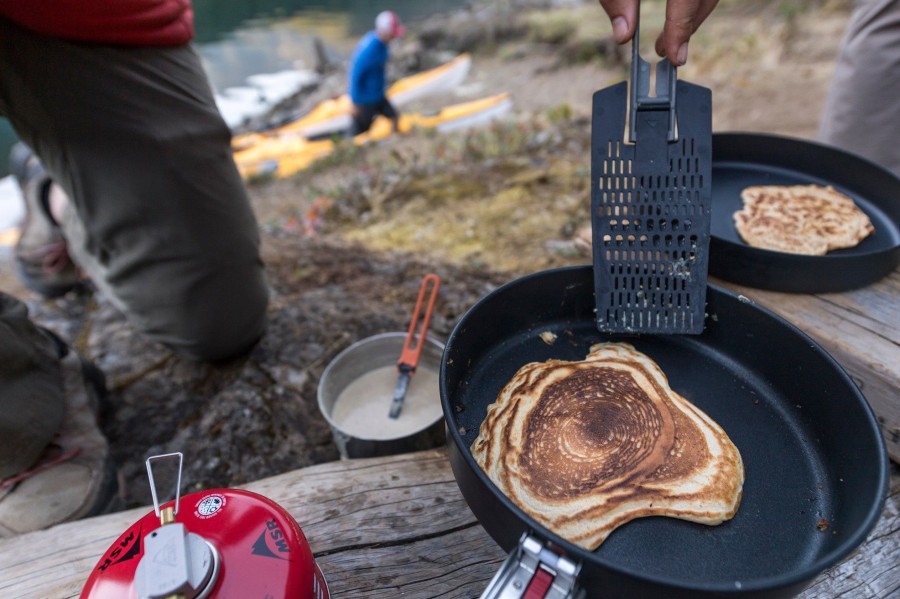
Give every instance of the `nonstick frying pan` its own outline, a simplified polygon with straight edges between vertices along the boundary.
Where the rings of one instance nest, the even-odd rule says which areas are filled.
[[[713,134],[711,231],[709,273],[720,278],[757,288],[789,292],[819,293],[844,291],[865,286],[889,274],[900,264],[900,179],[884,168],[855,155],[827,145],[781,136],[744,133]],[[746,244],[739,236],[733,224],[733,213],[742,207],[740,193],[745,187],[757,185],[810,185],[830,185],[853,199],[872,221],[876,231],[855,247],[833,251],[823,256],[806,256],[755,248]]]
[[[710,285],[707,296],[707,328],[698,336],[629,336],[600,334],[595,326],[592,270],[589,265],[539,272],[508,283],[480,300],[462,317],[447,341],[440,371],[440,391],[447,424],[451,464],[463,496],[487,532],[508,552],[528,530],[582,564],[580,582],[589,597],[617,598],[670,597],[789,597],[797,593],[821,572],[841,560],[862,542],[881,514],[888,484],[887,457],[878,427],[867,402],[846,373],[822,348],[792,325],[741,296]],[[469,451],[488,406],[519,367],[531,361],[584,359],[590,345],[603,340],[626,340],[655,360],[669,377],[672,388],[700,407],[723,427],[743,455],[746,477],[742,503],[734,519],[714,527],[663,517],[639,518],[614,531],[599,549],[590,553],[554,535],[522,512],[497,489],[476,464]],[[539,335],[546,330],[558,335],[549,346]]]

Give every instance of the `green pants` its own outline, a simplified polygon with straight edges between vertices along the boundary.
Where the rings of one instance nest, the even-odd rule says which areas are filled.
[[[31,466],[59,428],[65,410],[57,346],[54,341],[28,319],[26,306],[14,298],[0,291],[0,479],[6,478]]]
[[[21,139],[37,153],[50,177],[69,195],[71,208],[61,224],[71,255],[93,282],[142,334],[190,357],[205,360],[227,358],[248,350],[261,336],[265,327],[268,294],[260,255],[257,225],[230,150],[230,132],[219,114],[198,57],[190,47],[127,47],[69,42],[36,34],[0,17],[0,114],[8,118]],[[53,340],[29,321],[23,303],[0,293],[0,479],[31,466],[59,428],[64,410],[58,358]]]
[[[22,140],[36,152],[51,178],[69,195],[73,209],[61,224],[70,254],[96,285],[145,335],[189,356],[206,360],[230,357],[251,347],[263,334],[268,299],[256,221],[231,153],[230,132],[219,114],[201,64],[191,47],[136,47],[75,43],[39,35],[0,18],[0,114],[7,117]]]

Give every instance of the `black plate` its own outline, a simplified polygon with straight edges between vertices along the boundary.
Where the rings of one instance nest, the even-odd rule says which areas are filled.
[[[583,564],[582,579],[591,598],[612,598],[788,597],[857,547],[880,516],[887,483],[887,458],[879,428],[863,396],[840,366],[802,332],[767,310],[714,286],[709,286],[707,327],[700,336],[610,336],[598,332],[594,321],[593,278],[590,266],[540,272],[507,284],[481,300],[460,320],[447,342],[440,374],[440,390],[449,432],[451,465],[464,498],[489,534],[508,551],[524,530],[534,530]],[[469,449],[477,435],[486,410],[519,367],[531,361],[584,359],[592,342],[622,338],[653,358],[667,374],[672,387],[719,422],[742,454],[746,475],[742,504],[733,520],[714,527],[663,517],[638,519],[616,530],[596,552],[587,552],[548,532],[511,503],[476,465]],[[550,346],[538,336],[545,330],[558,335]]]
[[[789,292],[819,293],[843,291],[868,285],[891,273],[900,263],[900,179],[885,169],[855,155],[815,142],[771,135],[740,133],[713,134],[712,208],[709,274],[723,279],[757,288]],[[876,231],[855,247],[830,252],[824,256],[803,256],[751,247],[740,238],[733,224],[733,213],[742,207],[740,193],[746,187],[756,185],[794,185],[798,184],[830,185],[852,198],[872,221]]]

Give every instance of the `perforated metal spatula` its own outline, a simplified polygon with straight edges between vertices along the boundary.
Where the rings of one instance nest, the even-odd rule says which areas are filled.
[[[626,81],[601,90],[593,95],[592,152],[592,211],[593,259],[598,329],[603,332],[700,334],[703,330],[707,276],[710,222],[712,147],[711,118],[711,90],[676,79],[676,69],[666,58],[657,62],[655,93],[651,94],[650,65],[639,56],[639,32],[636,26],[633,42],[630,95]]]

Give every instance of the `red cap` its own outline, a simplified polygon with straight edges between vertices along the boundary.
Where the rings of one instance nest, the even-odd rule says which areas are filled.
[[[388,34],[394,37],[403,37],[405,34],[405,28],[401,23],[399,17],[393,11],[384,11],[379,13],[375,20],[375,31],[381,34]]]

